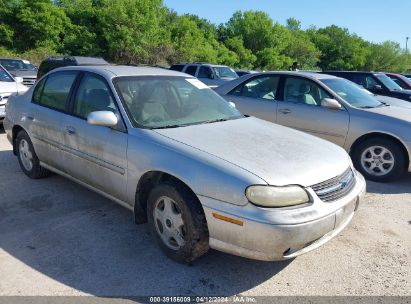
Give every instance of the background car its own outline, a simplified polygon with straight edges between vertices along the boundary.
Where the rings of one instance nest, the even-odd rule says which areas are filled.
[[[93,66],[108,65],[108,62],[101,58],[92,57],[74,56],[50,56],[43,60],[40,64],[37,76],[39,80],[43,76],[50,71],[57,68],[67,66],[79,66],[88,65]]]
[[[28,87],[24,86],[22,83],[23,79],[20,77],[13,78],[11,74],[5,69],[0,65],[0,123],[2,124],[3,120],[5,117],[5,110],[6,104],[10,95],[14,93],[21,93],[27,91]]]
[[[343,71],[325,71],[321,73],[335,76],[345,78],[358,84],[362,86],[366,89],[375,94],[380,95],[392,97],[402,99],[411,102],[411,90],[404,90],[396,83],[393,80],[383,73],[379,72],[365,72]]]
[[[28,61],[23,59],[15,58],[0,58],[0,63],[7,71],[11,73],[13,77],[23,77],[23,84],[26,86],[32,86],[36,82],[37,76],[37,67],[32,64]]]
[[[228,101],[234,102],[239,110],[243,113],[306,132],[331,141],[345,148],[351,155],[356,168],[368,179],[381,182],[391,181],[397,179],[407,170],[411,172],[411,109],[385,105],[350,81],[329,75],[314,73],[290,72],[273,72],[249,75],[221,86],[215,90]]]
[[[235,70],[236,73],[239,77],[243,77],[242,76],[254,73],[256,73],[259,71],[247,70]]]
[[[403,89],[407,90],[411,90],[411,79],[408,78],[400,74],[392,73],[384,73]]]
[[[170,66],[170,70],[177,71],[189,74],[197,78],[210,87],[214,88],[221,84],[234,79],[239,78],[235,71],[231,68],[227,66],[221,65],[217,65],[205,63],[181,63]]]
[[[409,79],[411,79],[411,74],[401,74],[404,76],[408,78]]]
[[[46,177],[50,170],[72,179],[134,211],[136,222],[148,221],[153,237],[168,256],[178,261],[189,262],[202,255],[210,248],[250,258],[262,260],[279,260],[293,258],[318,247],[336,235],[349,224],[365,191],[364,177],[354,170],[348,155],[343,149],[331,143],[295,130],[243,115],[202,82],[186,74],[162,69],[122,66],[86,67],[62,67],[46,75],[26,95],[14,97],[7,107],[5,130],[24,173],[31,178]]]

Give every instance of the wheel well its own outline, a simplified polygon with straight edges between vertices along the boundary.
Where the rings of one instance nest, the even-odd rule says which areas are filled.
[[[14,155],[17,155],[16,140],[18,134],[21,130],[25,130],[21,127],[22,126],[16,125],[14,127],[13,125],[12,131],[12,135],[13,151]]]
[[[193,196],[197,198],[199,205],[200,203],[197,197],[190,187],[182,181],[174,176],[164,172],[160,171],[151,171],[144,174],[140,179],[138,183],[135,196],[134,215],[135,223],[140,224],[147,222],[147,204],[148,198],[152,189],[157,185],[161,183],[168,182],[172,183],[177,184],[187,189]]]
[[[393,136],[387,134],[381,133],[369,133],[358,138],[351,147],[350,152],[350,156],[353,156],[353,154],[355,150],[358,146],[361,143],[369,139],[374,138],[384,138],[392,141],[398,144],[402,151],[406,159],[406,164],[409,164],[410,159],[406,148],[402,142]]]

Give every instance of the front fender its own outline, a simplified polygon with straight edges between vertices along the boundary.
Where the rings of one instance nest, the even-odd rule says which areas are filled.
[[[221,201],[237,205],[245,205],[249,202],[245,196],[245,191],[246,187],[252,184],[267,184],[264,180],[249,172],[235,165],[204,152],[193,148],[158,134],[150,130],[139,130],[130,130],[127,158],[128,158],[128,197],[133,204],[136,188],[141,177],[146,173],[150,171],[158,171],[166,173],[175,177],[183,182],[190,187],[192,191],[198,195],[209,197]]]

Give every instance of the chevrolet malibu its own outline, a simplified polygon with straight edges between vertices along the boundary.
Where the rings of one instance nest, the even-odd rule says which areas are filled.
[[[270,261],[292,258],[318,247],[339,233],[351,220],[365,190],[364,178],[353,167],[348,155],[342,148],[318,138],[255,118],[244,116],[200,81],[189,75],[173,71],[144,67],[105,66],[101,67],[67,67],[57,69],[47,74],[23,96],[12,97],[7,107],[5,129],[24,174],[33,179],[47,176],[51,172],[55,172],[97,192],[132,210],[136,223],[148,222],[154,238],[169,257],[181,262],[189,262],[202,255],[210,248],[249,258]]]

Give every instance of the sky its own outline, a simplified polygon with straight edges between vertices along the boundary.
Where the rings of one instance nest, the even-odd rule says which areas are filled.
[[[225,23],[236,10],[259,10],[267,12],[274,21],[284,24],[290,16],[300,20],[304,29],[312,25],[323,27],[333,24],[344,27],[357,34],[366,40],[379,43],[388,40],[399,42],[404,49],[406,37],[410,37],[407,48],[411,48],[411,0],[270,0],[173,0],[164,0],[165,5],[180,14],[188,13],[195,14],[216,24]]]

